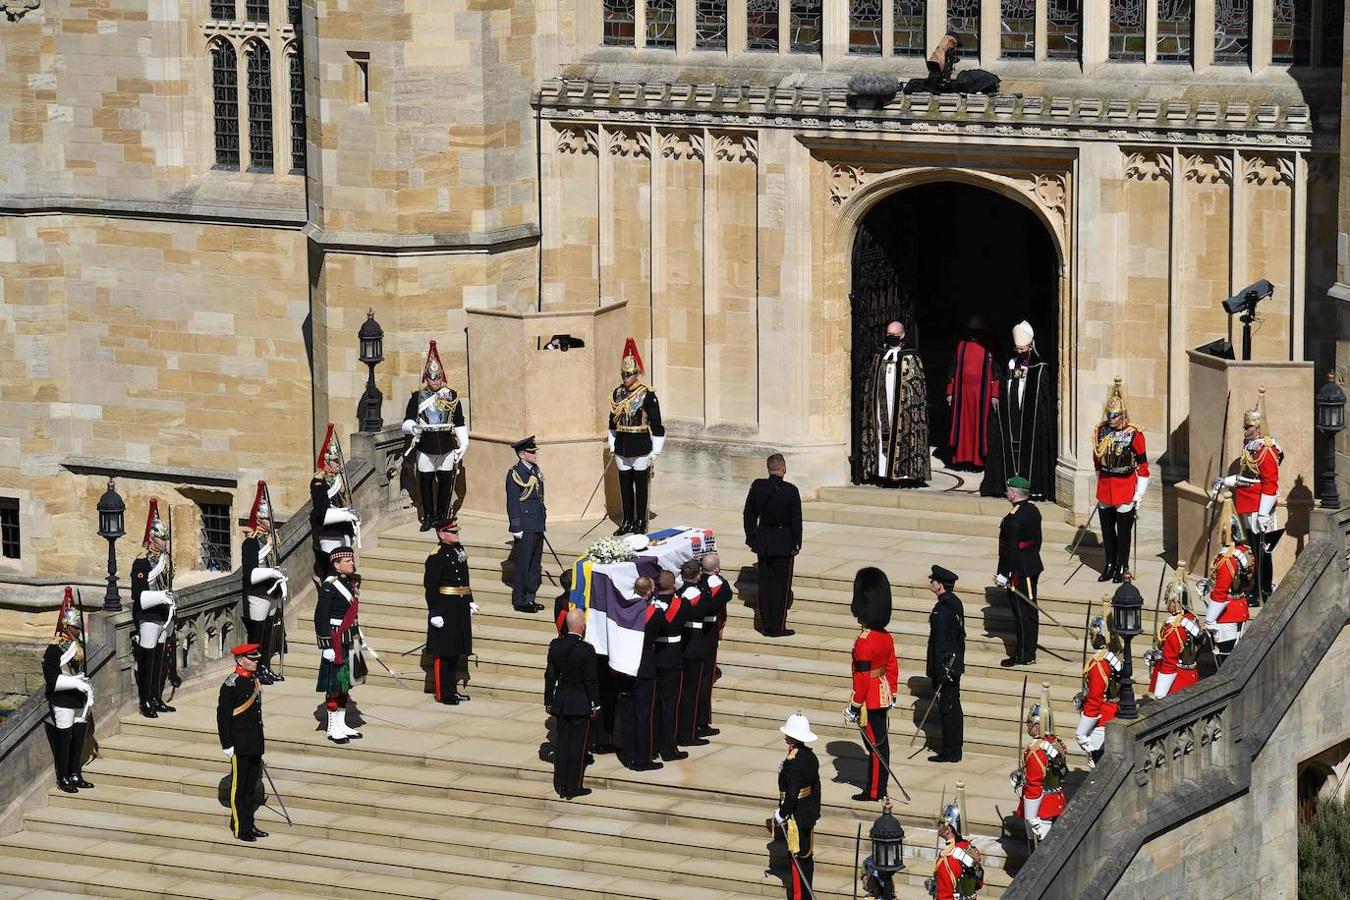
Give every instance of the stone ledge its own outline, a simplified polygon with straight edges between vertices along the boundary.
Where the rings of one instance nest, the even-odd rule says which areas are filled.
[[[199,468],[168,466],[107,458],[79,457],[70,457],[61,461],[60,466],[75,474],[100,475],[116,478],[127,478],[139,480],[214,486],[235,488],[240,483],[238,474],[230,471]]]
[[[60,215],[100,215],[124,218],[246,225],[293,229],[301,228],[306,218],[305,210],[257,205],[243,206],[194,202],[136,201],[138,200],[69,197],[0,197],[0,215],[19,216]]]
[[[389,234],[337,231],[326,231],[318,225],[306,223],[302,230],[309,239],[325,251],[337,251],[371,255],[409,255],[447,253],[497,253],[533,245],[538,242],[540,231],[536,224],[531,223],[479,232],[449,232],[422,234]]]

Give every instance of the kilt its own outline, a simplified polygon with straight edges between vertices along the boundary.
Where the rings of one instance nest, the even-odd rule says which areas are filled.
[[[316,681],[316,691],[320,693],[340,693],[347,689],[340,683],[339,672],[343,667],[321,658],[319,664],[318,673]]]

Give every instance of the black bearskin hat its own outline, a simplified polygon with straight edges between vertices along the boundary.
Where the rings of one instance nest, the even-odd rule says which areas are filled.
[[[876,567],[864,567],[856,573],[853,588],[853,597],[850,608],[853,616],[867,627],[873,629],[883,629],[888,626],[892,612],[892,596],[890,583],[885,573]]]

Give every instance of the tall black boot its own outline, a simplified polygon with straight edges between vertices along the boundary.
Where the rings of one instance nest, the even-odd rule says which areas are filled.
[[[75,722],[70,730],[71,738],[66,770],[68,779],[75,787],[86,789],[95,787],[92,783],[85,780],[82,773],[84,743],[88,727],[88,723]]]
[[[52,734],[53,756],[57,785],[63,792],[76,793],[78,788],[70,784],[69,758],[72,739],[72,728],[55,728]]]
[[[259,671],[271,682],[284,681],[284,677],[273,670],[272,663],[282,639],[282,632],[283,624],[279,611],[271,615],[263,624],[261,644],[261,663]]]
[[[454,489],[454,478],[452,472],[436,472],[435,479],[437,493],[436,502],[436,515],[438,521],[445,521],[449,517],[453,499]]]
[[[645,534],[647,529],[649,490],[650,470],[635,471],[633,471],[635,492],[635,506],[632,533]]]
[[[1099,510],[1099,520],[1101,528],[1105,567],[1098,579],[1099,583],[1112,580],[1116,573],[1117,541],[1117,522],[1119,515],[1113,507],[1102,506]]]
[[[422,518],[420,531],[427,531],[431,529],[435,518],[435,505],[434,490],[436,479],[436,472],[419,472],[417,476],[418,480]]]
[[[1138,510],[1133,510],[1129,513],[1117,513],[1117,554],[1115,562],[1115,573],[1113,579],[1114,583],[1122,583],[1126,573],[1130,572],[1130,566],[1129,562],[1132,536]]]
[[[158,717],[158,713],[155,707],[151,702],[151,661],[152,651],[135,644],[133,650],[139,704],[141,715],[152,718]]]
[[[629,533],[633,530],[634,516],[634,477],[636,473],[632,470],[626,470],[620,469],[618,473],[619,489],[623,519],[622,523],[614,533],[616,536]]]
[[[164,690],[168,679],[169,658],[167,638],[165,643],[159,644],[153,652],[157,677],[152,686],[153,694],[151,701],[158,712],[175,712],[176,708],[169,705],[163,699]]]

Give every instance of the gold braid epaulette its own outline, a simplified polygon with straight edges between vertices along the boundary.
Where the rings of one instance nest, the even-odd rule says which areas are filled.
[[[516,469],[513,468],[510,473],[513,482],[522,490],[518,500],[523,501],[528,500],[534,494],[538,487],[539,480],[537,475],[532,474],[528,481],[522,481]]]
[[[638,398],[638,408],[640,409],[646,393],[650,388],[643,383],[637,382],[622,399],[611,401],[611,414],[617,418],[630,404],[634,398]],[[616,394],[622,388],[616,388]],[[633,410],[634,415],[638,410]]]

